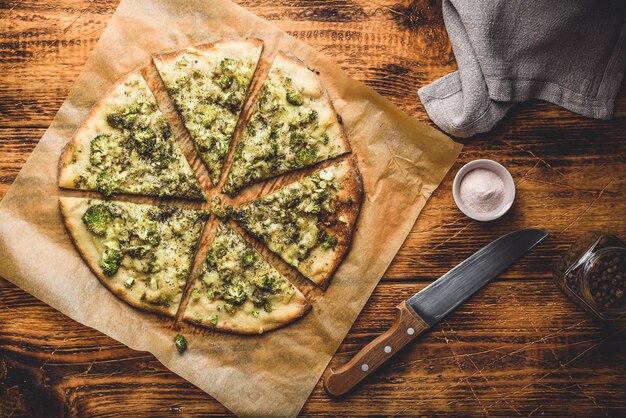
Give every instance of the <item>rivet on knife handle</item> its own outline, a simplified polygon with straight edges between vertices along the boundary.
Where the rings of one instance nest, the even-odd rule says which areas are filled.
[[[395,322],[392,327],[367,345],[345,365],[336,370],[329,369],[324,376],[324,386],[328,393],[336,396],[343,395],[395,354],[429,327],[413,310],[404,300],[396,307],[398,311]]]

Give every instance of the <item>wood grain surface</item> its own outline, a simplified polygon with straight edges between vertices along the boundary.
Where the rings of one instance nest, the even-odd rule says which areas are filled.
[[[584,231],[602,230],[626,237],[626,94],[621,90],[612,122],[586,119],[550,104],[536,101],[516,106],[493,131],[467,141],[463,154],[430,200],[405,243],[330,365],[338,367],[393,323],[396,305],[500,234],[522,227],[543,227],[551,233],[549,238],[485,289],[375,373],[345,398],[330,399],[319,382],[303,410],[302,415],[514,415],[626,416],[626,319],[607,326],[591,319],[558,291],[550,276],[560,254]],[[167,370],[150,354],[134,351],[98,332],[77,323],[0,278],[0,416],[190,416],[223,415],[229,412],[206,394]],[[238,3],[334,59],[351,76],[368,84],[418,120],[430,123],[415,90],[455,69],[455,62],[443,24],[440,1],[361,0],[295,1],[245,0]],[[0,198],[4,195],[61,105],[117,5],[117,0],[17,0],[0,2]],[[512,211],[497,222],[483,224],[469,220],[456,209],[451,192],[452,177],[464,163],[479,157],[496,159],[509,168],[517,184],[517,199]]]

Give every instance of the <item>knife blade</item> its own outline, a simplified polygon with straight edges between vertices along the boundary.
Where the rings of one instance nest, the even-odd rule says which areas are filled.
[[[507,234],[497,239],[481,249],[413,296],[398,305],[396,319],[392,327],[367,345],[345,365],[336,370],[328,369],[324,376],[324,387],[329,394],[336,396],[343,395],[419,335],[436,324],[448,314],[545,238],[549,233],[538,229],[525,229]]]

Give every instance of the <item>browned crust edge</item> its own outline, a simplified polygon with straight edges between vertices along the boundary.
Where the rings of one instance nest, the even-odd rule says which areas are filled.
[[[305,68],[311,72],[313,77],[319,85],[322,92],[325,104],[332,112],[334,116],[334,120],[339,124],[340,128],[342,144],[342,151],[337,157],[351,151],[351,147],[342,123],[339,122],[338,114],[330,97],[328,91],[317,74],[312,70],[298,57],[288,52],[280,50],[277,55],[281,56],[283,59],[291,61],[295,64]]]
[[[238,329],[234,327],[214,326],[204,322],[200,323],[190,318],[184,317],[184,321],[197,326],[204,328],[221,332],[242,335],[261,335],[266,333],[286,326],[305,316],[312,308],[311,304],[302,296],[301,300],[298,303],[298,308],[289,316],[287,316],[285,320],[280,322],[276,321],[272,322],[268,327],[263,329],[263,332],[259,333],[258,328],[250,329]]]
[[[179,57],[187,52],[191,48],[204,52],[210,51],[216,48],[220,44],[239,41],[250,44],[254,47],[259,47],[263,48],[264,44],[263,40],[258,38],[229,38],[225,39],[221,39],[214,42],[206,43],[172,51],[168,51],[152,54],[153,61],[159,60],[168,63],[174,61]]]
[[[348,164],[348,171],[342,194],[345,194],[345,199],[352,198],[352,205],[344,205],[342,209],[333,215],[338,216],[344,215],[347,219],[345,226],[338,231],[334,228],[332,229],[335,234],[339,238],[340,242],[338,246],[340,250],[336,251],[330,267],[326,273],[321,279],[314,283],[324,290],[326,290],[334,274],[351,249],[353,235],[362,204],[364,192],[360,172],[356,161],[356,157],[352,155],[344,161]]]
[[[140,310],[147,312],[154,313],[167,317],[175,318],[178,310],[179,306],[172,312],[156,307],[152,307],[136,303],[124,297],[124,293],[112,288],[108,283],[107,279],[99,270],[92,260],[87,257],[81,246],[76,238],[76,233],[68,220],[69,214],[63,200],[59,198],[59,206],[65,228],[67,230],[72,242],[82,259],[88,266],[92,272],[106,288],[123,302]],[[206,225],[206,222],[204,223],[201,235]],[[197,252],[197,248],[194,257],[195,258]],[[181,291],[181,301],[183,296]],[[189,272],[187,279],[189,281]]]
[[[82,132],[86,124],[99,114],[101,109],[104,105],[105,100],[109,97],[110,93],[114,91],[119,85],[125,83],[131,76],[138,75],[142,77],[140,68],[126,73],[111,85],[98,99],[94,104],[85,118],[77,128],[72,136],[63,148],[58,162],[57,171],[57,184],[60,188],[78,190],[92,190],[90,189],[79,189],[74,187],[62,186],[60,183],[63,176],[63,170],[69,161],[70,161],[76,145],[78,135]]]

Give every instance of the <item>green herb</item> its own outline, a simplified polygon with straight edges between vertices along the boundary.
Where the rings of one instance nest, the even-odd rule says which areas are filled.
[[[114,249],[106,248],[100,260],[100,266],[106,276],[111,276],[115,274],[118,270],[120,266],[121,262],[122,256],[120,252]]]
[[[182,335],[181,334],[177,334],[174,340],[175,345],[178,352],[182,354],[187,348],[187,342],[186,338]]]
[[[101,204],[97,204],[89,207],[86,211],[82,217],[82,222],[86,225],[87,229],[97,235],[104,235],[110,222],[112,218],[111,212],[109,210],[105,205]]]
[[[334,248],[337,244],[337,239],[334,235],[328,234],[327,230],[321,229],[320,230],[318,234],[318,242],[320,242],[321,249],[322,248],[327,249]]]
[[[286,98],[287,102],[295,106],[300,106],[302,105],[304,101],[302,95],[290,89],[286,91]]]
[[[259,312],[257,311],[252,311],[252,316],[256,318],[260,317],[259,316]]]

